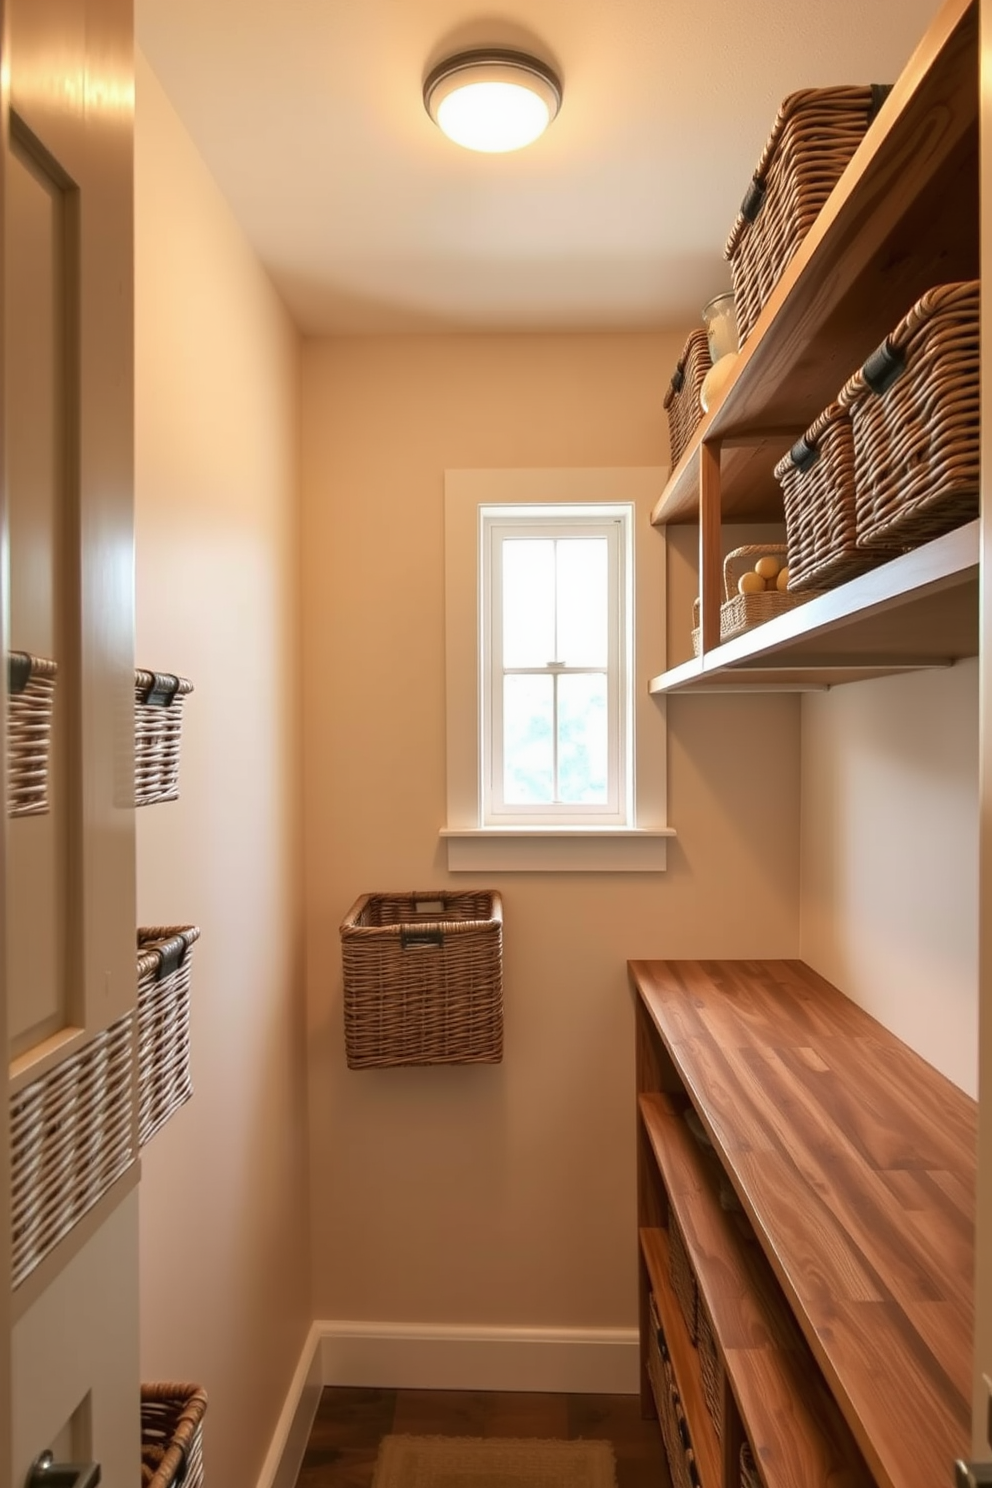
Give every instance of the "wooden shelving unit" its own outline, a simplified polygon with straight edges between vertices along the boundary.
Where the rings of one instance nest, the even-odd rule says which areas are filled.
[[[912,1488],[949,1481],[953,1459],[967,1454],[970,1432],[976,1104],[823,979],[799,962],[632,962],[629,969],[636,992],[642,1285],[654,1294],[694,1447],[702,1488],[737,1488],[735,1442],[748,1438],[766,1488]],[[729,1384],[722,1439],[714,1446],[698,1361],[669,1278],[669,1231],[675,1213]],[[730,1184],[744,1214],[729,1214],[720,1199],[720,1179]],[[684,1119],[691,1105],[709,1141],[703,1146]]]
[[[978,0],[948,0],[887,100],[802,246],[783,275],[740,354],[733,379],[720,403],[704,418],[655,505],[654,524],[699,522],[702,658],[654,678],[651,691],[666,692],[732,687],[804,689],[954,661],[977,652],[977,524],[964,551],[953,545],[921,549],[918,563],[895,562],[892,576],[880,569],[722,647],[719,643],[721,588],[721,524],[728,520],[783,520],[782,494],[772,472],[777,462],[921,294],[935,284],[979,276],[978,175]]]

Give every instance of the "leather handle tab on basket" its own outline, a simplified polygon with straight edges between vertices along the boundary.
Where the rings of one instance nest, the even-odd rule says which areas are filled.
[[[889,84],[883,85],[871,84],[871,103],[868,114],[868,124],[873,123],[886,99],[892,91],[893,85]]]
[[[674,393],[678,394],[681,391],[684,384],[684,365],[680,362],[677,366],[671,380],[671,387]]]
[[[173,973],[183,962],[188,946],[184,936],[178,935],[154,947],[159,956],[159,963],[155,973],[155,981],[160,982]]]
[[[424,930],[401,931],[401,946],[404,950],[412,947],[429,945],[443,948],[444,940],[444,935],[441,930]]]
[[[11,696],[18,695],[24,691],[30,679],[32,671],[32,658],[29,654],[21,652],[10,652],[8,656],[8,691]]]
[[[878,396],[884,394],[905,371],[906,364],[904,355],[894,348],[887,338],[868,359],[863,365],[862,376],[869,389]]]
[[[753,223],[759,215],[766,196],[766,184],[754,176],[750,184],[740,207],[740,215],[749,223]]]
[[[180,684],[180,678],[174,675],[154,673],[152,682],[142,699],[145,705],[155,707],[167,707],[171,705],[178,691]]]
[[[820,457],[820,450],[818,446],[807,442],[805,438],[801,438],[791,448],[789,457],[794,467],[802,474],[813,466]]]

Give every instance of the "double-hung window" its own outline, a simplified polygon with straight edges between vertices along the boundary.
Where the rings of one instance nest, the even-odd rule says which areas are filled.
[[[482,784],[482,822],[492,825],[527,824],[626,825],[631,822],[632,507],[617,503],[599,506],[485,506],[480,508],[480,601]]]
[[[667,472],[653,467],[450,470],[445,473],[445,580],[447,821],[440,828],[451,872],[658,872],[666,865],[666,749],[665,704],[648,694],[648,678],[665,667],[665,533],[651,528],[650,515]]]

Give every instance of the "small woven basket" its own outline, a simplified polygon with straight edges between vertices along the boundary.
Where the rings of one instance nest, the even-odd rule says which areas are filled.
[[[502,969],[502,901],[495,891],[449,893],[428,891],[403,894],[369,894],[358,899],[340,927],[344,991],[344,1020],[347,1063],[351,1069],[408,1065],[495,1063],[502,1061],[503,1035]]]
[[[712,366],[706,330],[701,329],[692,332],[686,342],[664,399],[664,405],[668,418],[672,466],[677,464],[703,416],[700,394],[707,373]]]
[[[9,818],[45,814],[49,809],[48,778],[52,722],[57,666],[56,661],[38,658],[22,651],[8,654],[8,765],[7,810]]]
[[[824,411],[775,468],[775,475],[782,486],[787,537],[790,594],[829,588],[857,576],[886,556],[895,556],[899,549],[873,557],[858,546],[857,535],[854,436],[848,409],[836,400]]]
[[[207,1405],[207,1395],[201,1387],[193,1384],[158,1383],[141,1385],[141,1432],[142,1488],[203,1488],[204,1478],[202,1439],[202,1424]]]
[[[753,568],[756,560],[764,556],[773,556],[785,562],[787,547],[783,544],[758,544],[744,546],[729,552],[724,561],[724,589],[726,597],[721,607],[720,622],[720,639],[722,643],[794,608],[814,596],[810,593],[795,594],[790,591],[769,590],[751,594],[739,594],[737,586],[742,574]],[[694,601],[692,639],[694,655],[700,655],[701,633],[699,622],[699,598]]]
[[[750,1445],[745,1441],[742,1445],[740,1455],[740,1482],[741,1488],[763,1488],[754,1460]]]
[[[190,1070],[190,981],[193,945],[200,935],[198,926],[138,928],[137,939],[138,1126],[140,1147],[145,1145],[193,1092]]]
[[[858,547],[878,557],[930,540],[979,516],[980,414],[979,281],[970,281],[936,287],[924,295],[841,392],[840,400],[849,411],[853,429]]]
[[[731,265],[741,346],[752,330],[763,307],[817,217],[890,89],[886,87],[859,86],[810,89],[794,93],[783,102],[724,251]]]
[[[184,699],[194,690],[190,680],[172,675],[136,670],[135,675],[135,806],[142,806],[177,799]]]
[[[654,1296],[650,1295],[649,1302],[651,1324],[648,1341],[647,1367],[658,1412],[659,1424],[668,1462],[673,1488],[700,1488],[700,1480],[690,1433],[677,1387],[664,1334],[658,1316]]]

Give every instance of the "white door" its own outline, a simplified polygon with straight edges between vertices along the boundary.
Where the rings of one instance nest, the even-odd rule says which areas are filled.
[[[22,1488],[34,1459],[49,1449],[58,1461],[99,1462],[107,1488],[132,1488],[140,1481],[138,1392],[137,1159],[134,1088],[135,914],[132,785],[133,685],[133,230],[132,223],[133,53],[131,0],[4,0],[2,136],[3,266],[3,650],[47,664],[23,663],[8,680],[6,806],[0,813],[4,927],[0,1027],[10,1053],[9,1118],[0,1142],[5,1216],[0,1260],[12,1282],[4,1288],[0,1372],[0,1488]],[[56,663],[47,765],[42,747],[49,707],[43,678]],[[13,796],[14,756],[24,750],[27,761]]]

